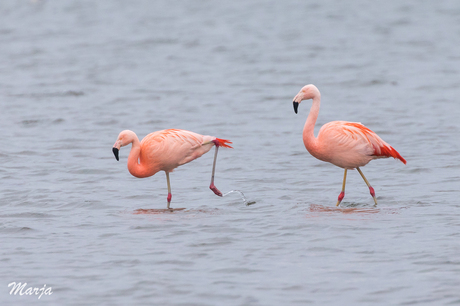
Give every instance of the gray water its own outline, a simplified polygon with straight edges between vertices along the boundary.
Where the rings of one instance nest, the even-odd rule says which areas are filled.
[[[0,305],[460,305],[460,4],[456,1],[140,1],[51,1],[1,0],[0,5]],[[331,120],[361,121],[399,151],[408,164],[391,159],[373,161],[361,169],[375,189],[379,203],[375,208],[366,186],[356,171],[349,171],[345,198],[340,208],[334,207],[342,184],[343,170],[313,158],[304,148],[301,135],[311,102],[305,100],[294,115],[291,98],[307,83],[314,83],[322,92],[322,105],[316,129]],[[129,147],[121,148],[119,163],[110,151],[120,130],[131,129],[141,138],[151,132],[168,128],[184,129],[233,141],[234,149],[219,149],[215,185],[223,192],[239,189],[253,205],[246,206],[237,192],[220,199],[209,190],[213,151],[171,173],[173,207],[187,208],[173,213],[136,214],[137,209],[165,209],[167,192],[164,172],[143,180],[132,177],[126,167]],[[52,287],[52,296],[10,295],[10,282],[27,282],[27,287]]]

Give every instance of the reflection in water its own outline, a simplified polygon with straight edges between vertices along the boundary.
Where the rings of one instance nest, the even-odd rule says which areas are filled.
[[[137,209],[132,213],[137,214],[156,214],[169,213],[173,213],[173,212],[185,210],[185,208],[171,208],[167,209]]]
[[[134,210],[133,214],[155,214],[172,213],[185,210],[186,208],[167,208],[163,209],[138,209]],[[228,192],[223,194],[222,197],[224,197],[232,193],[238,193],[246,206],[248,206],[252,205],[256,203],[255,201],[248,201],[242,191],[236,190],[232,190]],[[188,209],[187,212],[192,212],[209,213],[209,211],[201,209]]]
[[[327,206],[316,204],[311,204],[309,208],[309,212],[322,212],[329,213],[352,214],[375,214],[379,213],[392,214],[400,213],[398,212],[403,208],[387,208],[367,207],[345,207]]]
[[[371,214],[378,213],[382,210],[380,208],[376,208],[354,207],[345,207],[327,206],[316,204],[311,204],[309,208],[310,213],[311,212],[319,212],[340,213],[348,214],[353,213],[367,213]]]
[[[216,215],[224,213],[224,210],[217,208],[188,208],[190,209],[184,208],[173,208],[171,209],[137,209],[133,211],[124,211],[123,213],[127,214],[140,215],[165,215],[165,216],[169,215],[173,215],[173,213],[180,213],[182,219],[184,215],[185,216],[191,216],[200,214],[207,215]]]

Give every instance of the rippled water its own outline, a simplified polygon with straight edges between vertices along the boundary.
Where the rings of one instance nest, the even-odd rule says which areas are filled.
[[[0,280],[0,304],[5,305],[156,305],[460,305],[460,140],[460,75],[460,5],[455,1],[378,2],[308,1],[38,1],[0,1],[0,159]],[[375,208],[366,186],[356,171],[349,171],[346,196],[340,209],[335,207],[343,176],[342,169],[312,158],[303,146],[301,133],[311,102],[303,102],[296,116],[292,108],[292,97],[307,83],[316,84],[322,93],[322,105],[316,131],[325,123],[334,120],[361,121],[394,147],[409,161],[406,166],[392,159],[374,161],[362,169],[376,191],[379,205]],[[246,206],[237,192],[219,199],[208,188],[213,156],[212,152],[172,172],[173,206],[187,208],[173,213],[137,214],[136,209],[160,209],[166,206],[167,189],[163,172],[147,179],[134,179],[125,168],[129,149],[122,148],[118,163],[110,150],[120,130],[131,129],[142,138],[150,132],[167,128],[179,128],[232,140],[235,148],[219,150],[215,185],[222,191],[240,190],[253,205]],[[9,295],[9,282],[25,282],[34,287],[51,286],[53,294],[40,297]]]

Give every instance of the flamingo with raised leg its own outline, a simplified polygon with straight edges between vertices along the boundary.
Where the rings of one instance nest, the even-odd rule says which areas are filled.
[[[219,147],[232,148],[230,140],[221,139],[211,136],[205,136],[193,132],[177,129],[168,129],[151,133],[144,137],[141,143],[134,131],[125,130],[120,133],[113,147],[113,152],[117,160],[119,160],[119,151],[121,147],[132,144],[127,164],[129,172],[134,176],[140,178],[149,177],[160,171],[165,171],[168,189],[167,204],[167,209],[171,211],[170,205],[172,197],[169,175],[174,169],[193,160],[202,156],[215,146],[215,151],[210,188],[216,195],[222,196],[222,193],[218,190],[214,184],[214,179],[217,155]]]
[[[336,206],[340,204],[345,195],[345,189],[347,170],[357,169],[360,174],[369,188],[372,197],[377,206],[377,201],[374,190],[359,167],[364,166],[374,159],[392,157],[406,164],[406,160],[392,147],[384,141],[375,133],[360,123],[343,121],[332,121],[322,126],[318,134],[317,139],[314,135],[314,127],[319,113],[321,96],[317,87],[311,84],[303,87],[293,100],[293,106],[296,114],[299,104],[304,100],[312,99],[312,105],[303,130],[303,141],[306,148],[311,155],[320,160],[331,163],[344,169],[344,175],[341,194],[340,192]]]

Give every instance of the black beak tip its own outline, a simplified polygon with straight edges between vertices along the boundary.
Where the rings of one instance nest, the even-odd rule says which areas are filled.
[[[117,161],[119,161],[119,156],[118,152],[119,154],[119,149],[118,149],[115,147],[113,147],[113,150],[112,150],[114,154]]]
[[[299,103],[294,101],[293,102],[293,107],[296,114],[297,114],[298,110]]]

